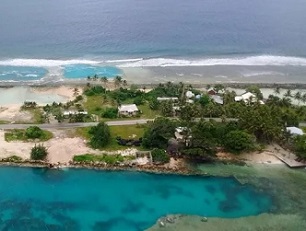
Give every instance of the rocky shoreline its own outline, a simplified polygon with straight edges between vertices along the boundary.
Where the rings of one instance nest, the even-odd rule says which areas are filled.
[[[207,175],[204,173],[200,173],[189,168],[185,163],[171,168],[163,165],[158,165],[150,164],[142,165],[120,164],[110,165],[103,162],[95,162],[91,163],[79,162],[70,161],[69,163],[61,163],[53,164],[46,161],[30,160],[21,160],[23,161],[18,160],[2,159],[0,162],[0,166],[28,167],[43,168],[53,169],[60,170],[64,168],[84,169],[88,169],[108,171],[135,171],[152,173],[163,174],[168,174],[191,175]]]

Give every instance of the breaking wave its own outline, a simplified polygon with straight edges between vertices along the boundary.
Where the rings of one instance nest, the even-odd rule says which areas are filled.
[[[50,67],[66,65],[79,64],[93,64],[91,65],[99,64],[99,62],[98,61],[90,60],[75,59],[69,60],[57,60],[39,59],[8,59],[10,60],[6,60],[0,61],[0,65],[3,66],[19,66],[38,67]]]
[[[262,55],[258,56],[239,57],[217,58],[189,59],[191,60],[183,59],[159,58],[144,58],[126,59],[106,60],[102,60],[94,59],[96,60],[84,59],[58,60],[40,59],[18,59],[0,60],[0,66],[16,66],[39,67],[56,67],[60,66],[80,64],[91,65],[111,65],[119,67],[166,67],[211,66],[280,66],[306,66],[306,58],[299,57],[281,56]]]
[[[136,61],[128,62],[118,65],[118,67],[168,67],[191,66],[215,66],[219,65],[230,66],[306,66],[306,58],[295,57],[283,56],[276,56],[262,55],[260,56],[239,57],[235,58],[209,58],[196,60],[174,59],[161,58],[151,59],[143,59]]]

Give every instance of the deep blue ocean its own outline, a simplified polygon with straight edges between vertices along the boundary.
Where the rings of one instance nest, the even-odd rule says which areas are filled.
[[[68,78],[78,78],[83,74],[84,70],[76,66],[76,75],[64,75],[65,65],[83,64],[107,67],[101,74],[110,77],[118,74],[122,70],[108,70],[109,65],[123,69],[131,67],[138,68],[163,67],[201,67],[206,68],[206,75],[230,77],[234,74],[233,70],[226,70],[221,73],[211,72],[210,67],[240,67],[239,74],[247,78],[253,70],[247,67],[259,67],[251,76],[258,76],[258,70],[263,69],[265,74],[288,78],[292,76],[301,81],[306,71],[306,0],[300,0],[191,0],[187,1],[179,0],[56,0],[49,1],[32,0],[2,0],[0,4],[0,80],[32,80],[19,73],[19,66],[43,67],[50,71],[49,75],[37,75],[37,80],[43,77],[51,79],[57,78],[61,75]],[[15,73],[8,69],[8,66],[16,66]]]
[[[43,230],[74,231],[141,231],[153,226],[159,217],[171,214],[190,214],[212,217],[221,217],[230,218],[254,215],[269,211],[273,206],[272,199],[266,192],[260,192],[250,185],[242,185],[233,178],[188,176],[153,174],[134,172],[120,172],[70,169],[66,171],[30,168],[0,167],[0,230],[7,231],[39,231]]]

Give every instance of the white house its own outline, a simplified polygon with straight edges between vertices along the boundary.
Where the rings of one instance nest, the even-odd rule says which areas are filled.
[[[124,104],[126,105],[122,105],[118,107],[118,111],[119,115],[129,116],[133,116],[137,114],[139,111],[139,110],[135,104]]]
[[[246,103],[250,103],[248,102],[254,103],[258,100],[257,99],[256,95],[250,92],[247,92],[239,96],[236,96],[235,99],[236,102],[243,101]],[[263,104],[265,103],[261,100],[259,100],[260,105],[261,104]]]
[[[256,102],[257,98],[256,95],[250,92],[247,92],[239,96],[236,96],[235,99],[236,102],[242,101],[247,102]]]

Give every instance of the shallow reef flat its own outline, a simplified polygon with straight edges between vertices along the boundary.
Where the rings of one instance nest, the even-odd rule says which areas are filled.
[[[146,231],[157,231],[161,230],[166,231],[187,231],[185,230],[200,231],[206,230],[213,231],[259,231],[295,231],[306,230],[306,221],[301,216],[297,215],[275,214],[260,214],[262,215],[231,219],[217,218],[208,218],[207,222],[203,222],[203,217],[195,216],[182,216],[173,223],[165,223],[165,226],[161,227],[158,223]]]

